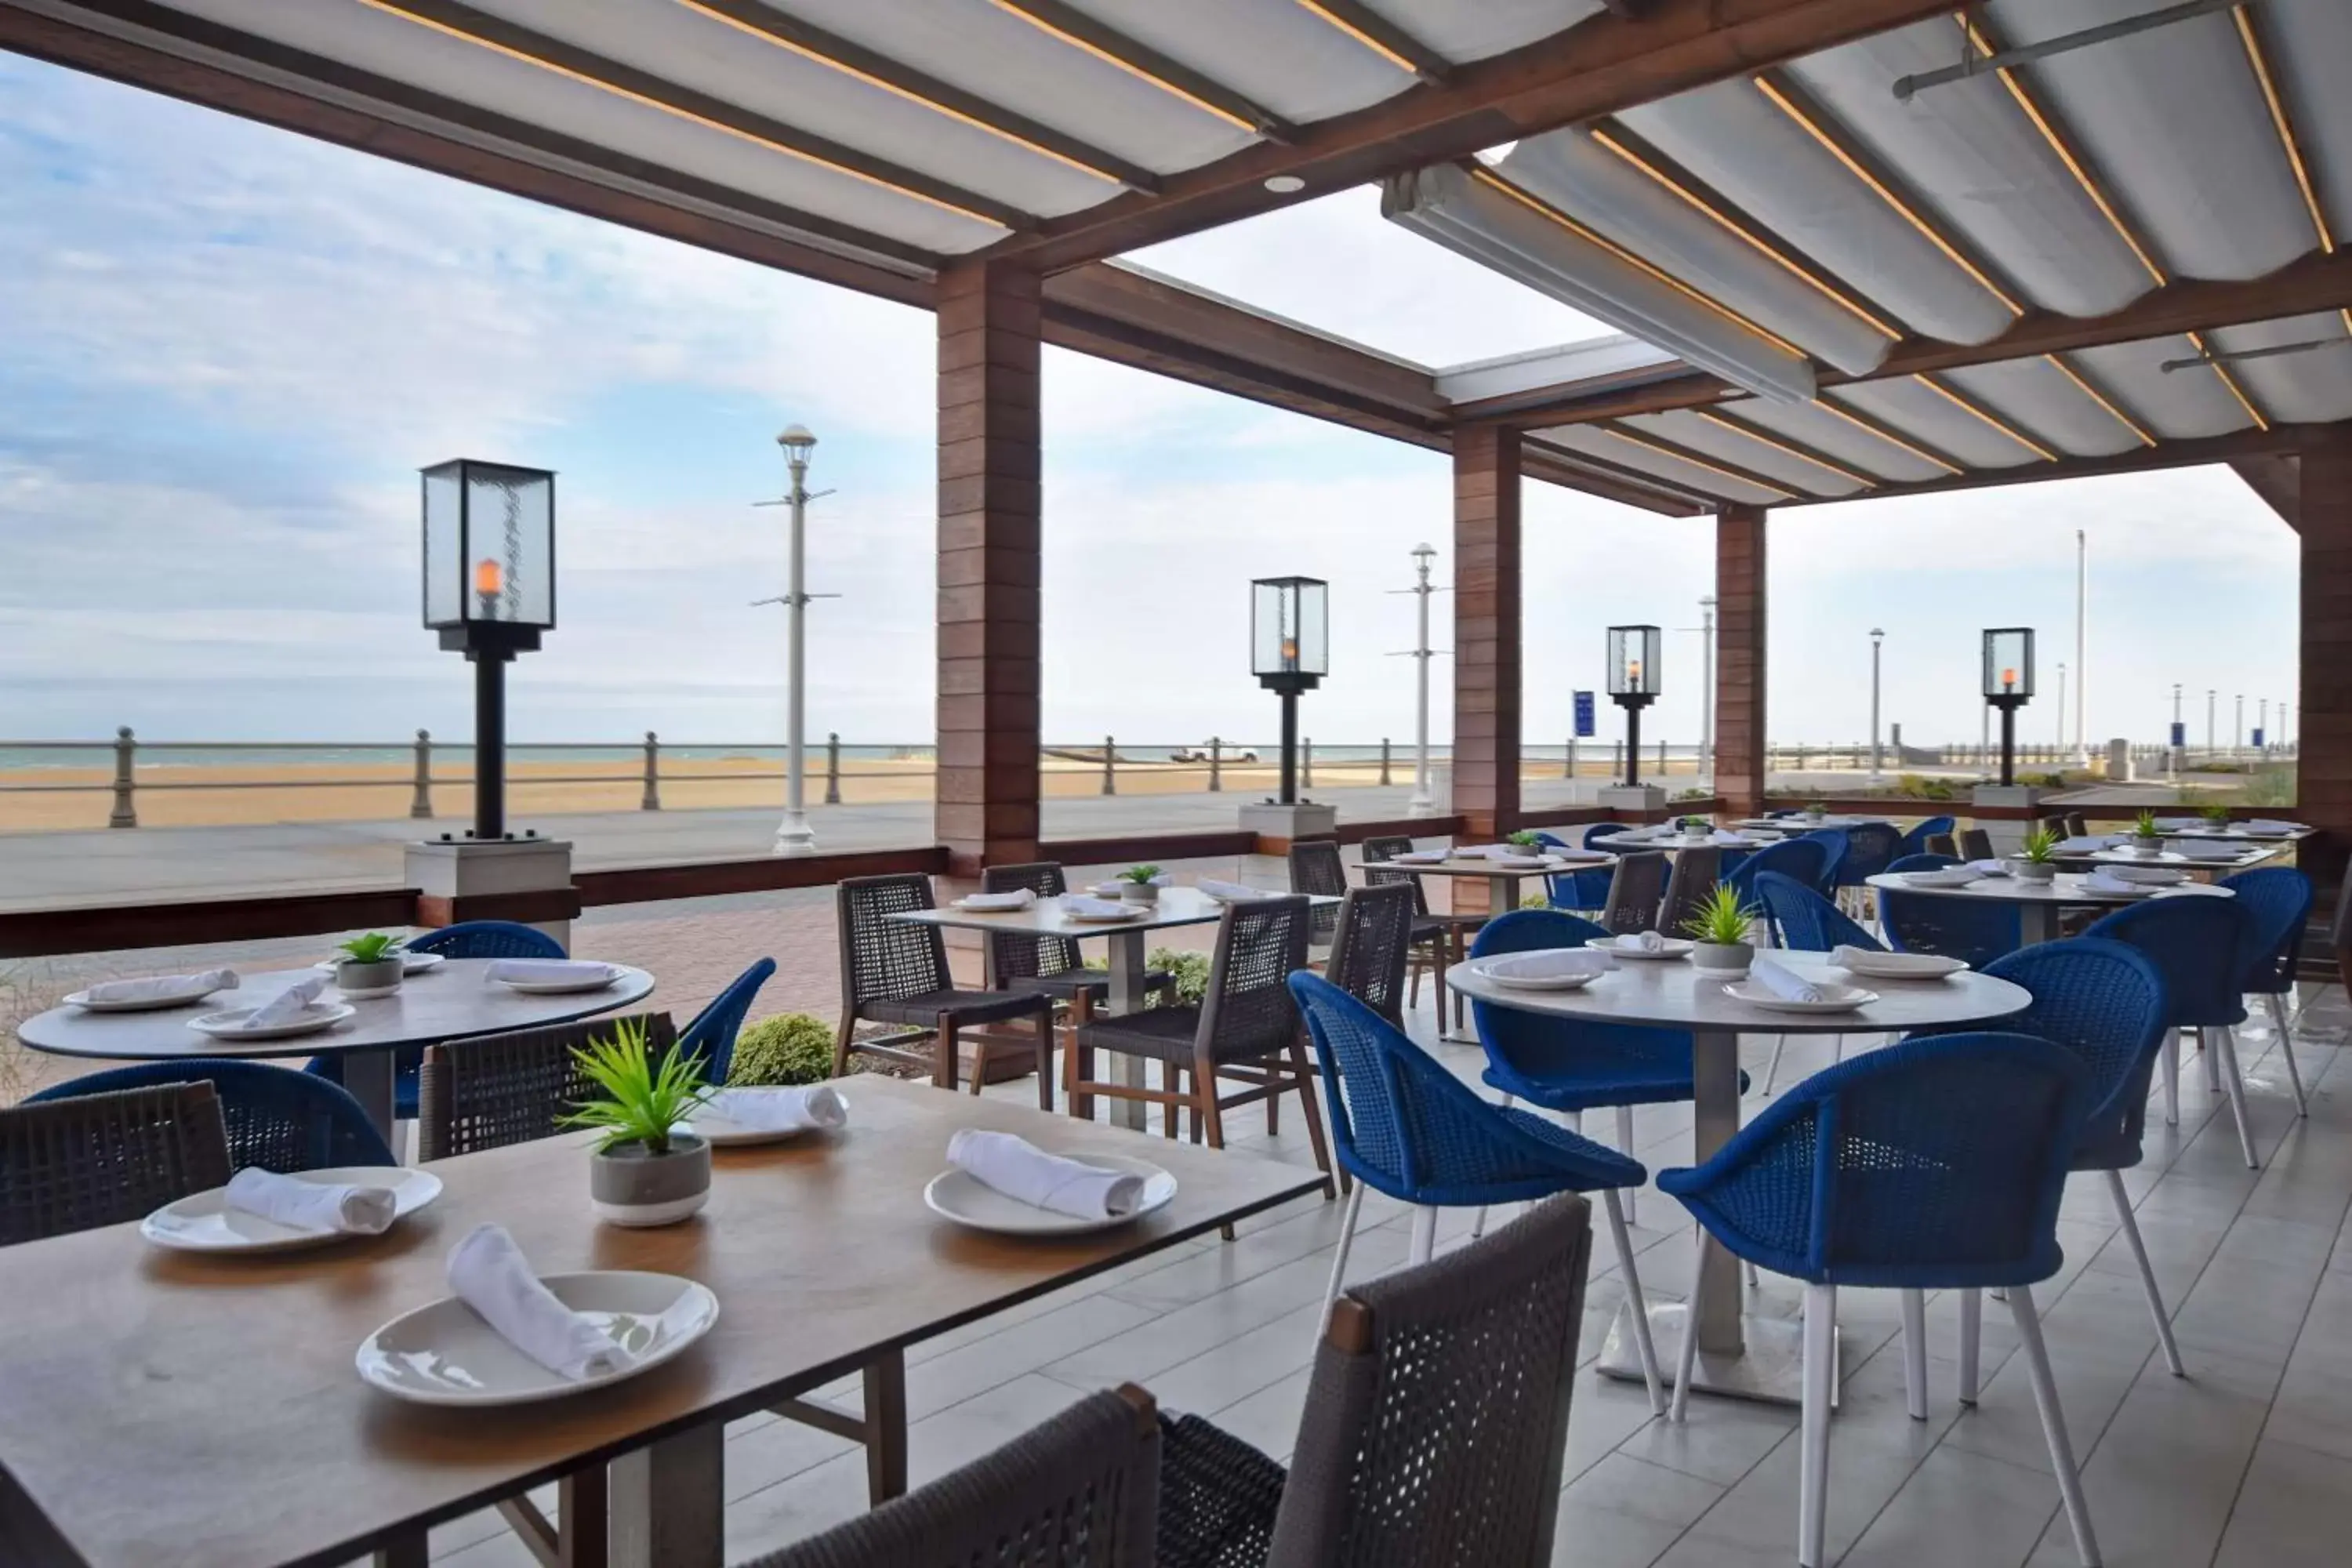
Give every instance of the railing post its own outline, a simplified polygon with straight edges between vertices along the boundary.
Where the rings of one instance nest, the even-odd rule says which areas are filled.
[[[1667,742],[1662,738],[1658,742],[1657,769],[1659,776],[1663,779],[1667,773]]]
[[[1622,779],[1623,775],[1623,742],[1620,740],[1612,742],[1611,774],[1612,779]]]
[[[826,758],[825,788],[824,797],[824,805],[840,805],[839,779],[839,763],[840,743],[837,732],[828,732],[826,745]]]
[[[1576,776],[1578,739],[1572,735],[1568,740],[1566,747],[1566,756],[1563,777],[1571,780]]]
[[[641,811],[660,811],[658,760],[658,742],[656,731],[647,731],[645,737],[644,748],[643,794],[641,800]]]
[[[1299,783],[1302,789],[1313,787],[1313,749],[1311,736],[1301,740],[1301,768]]]
[[[421,729],[416,731],[414,751],[413,795],[409,816],[415,819],[430,819],[434,814],[431,794],[431,741],[428,730]]]
[[[1115,738],[1107,734],[1100,792],[1104,796],[1116,795],[1115,775]]]
[[[124,725],[119,728],[115,746],[115,772],[112,785],[112,805],[108,824],[109,828],[134,828],[138,826],[134,798],[134,763],[136,745],[132,729]]]
[[[1381,744],[1380,784],[1384,786],[1391,784],[1391,742],[1389,737],[1383,736]]]
[[[1221,771],[1221,739],[1213,735],[1209,742],[1209,779],[1207,788],[1210,793],[1222,792]]]

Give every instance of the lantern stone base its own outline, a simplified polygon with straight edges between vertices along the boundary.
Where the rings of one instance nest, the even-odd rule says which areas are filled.
[[[419,893],[420,913],[440,923],[476,918],[518,919],[554,938],[570,951],[572,918],[581,907],[572,879],[572,845],[567,841],[521,838],[487,841],[456,839],[418,842],[406,846],[404,878]]]
[[[1662,812],[1666,805],[1666,793],[1661,786],[1649,784],[1613,784],[1601,787],[1597,793],[1596,804],[1605,809],[1646,813]]]
[[[1239,814],[1239,827],[1260,837],[1286,842],[1332,837],[1337,831],[1337,814],[1335,806],[1307,802],[1291,805],[1263,802],[1242,805]]]
[[[2036,806],[2045,792],[2038,786],[1979,784],[1972,791],[1971,801],[1972,805],[2002,807],[2031,808]]]

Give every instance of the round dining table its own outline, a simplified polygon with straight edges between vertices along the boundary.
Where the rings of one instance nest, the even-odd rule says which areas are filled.
[[[390,997],[349,1000],[353,1016],[315,1033],[268,1040],[226,1040],[195,1030],[189,1020],[220,1010],[259,1006],[288,987],[320,973],[310,968],[243,974],[237,988],[172,1008],[100,1013],[66,1005],[26,1018],[16,1031],[25,1046],[52,1055],[126,1061],[338,1058],[345,1086],[388,1142],[394,1128],[394,1058],[398,1049],[577,1020],[619,1009],[652,994],[656,979],[644,970],[614,963],[613,982],[594,990],[529,994],[486,977],[492,960],[450,959],[432,969],[413,973]],[[319,1000],[343,1000],[331,984]]]
[[[1907,895],[1971,899],[2014,905],[2020,910],[2021,943],[2029,946],[2058,938],[2058,911],[2064,907],[2116,906],[2158,898],[2187,896],[2234,897],[2231,889],[2207,883],[2187,882],[2147,891],[2123,891],[2085,882],[2085,874],[2062,872],[2047,881],[2030,881],[2010,875],[1983,877],[1958,886],[1920,885],[1903,873],[1883,873],[1865,879],[1873,889]]]
[[[1618,961],[1616,968],[1575,990],[1533,990],[1504,984],[1484,972],[1498,959],[1474,959],[1449,970],[1448,984],[1480,1004],[1594,1024],[1634,1025],[1688,1030],[1694,1041],[1693,1163],[1710,1159],[1739,1129],[1740,1092],[1738,1043],[1740,1033],[1866,1036],[1996,1022],[2030,1005],[2030,993],[2010,982],[1966,972],[1937,979],[1900,981],[1849,975],[1825,954],[1772,950],[1762,955],[1811,981],[1857,984],[1876,995],[1856,1009],[1832,1013],[1781,1011],[1729,995],[1725,986],[1739,977],[1697,968],[1688,959]],[[1661,1365],[1674,1367],[1682,1335],[1694,1318],[1698,1340],[1693,1391],[1775,1403],[1798,1404],[1801,1388],[1802,1330],[1794,1320],[1743,1313],[1738,1260],[1711,1242],[1703,1248],[1691,1303],[1655,1303],[1648,1310]],[[1642,1377],[1626,1308],[1613,1323],[1598,1363],[1603,1373],[1634,1381]]]

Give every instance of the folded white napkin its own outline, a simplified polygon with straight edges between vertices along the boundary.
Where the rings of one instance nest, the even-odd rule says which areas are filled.
[[[1456,846],[1452,851],[1452,858],[1458,859],[1476,859],[1485,858],[1497,852],[1495,846]]]
[[[1926,977],[1940,976],[1953,970],[1953,961],[1936,954],[1879,952],[1842,944],[1832,949],[1830,956],[1833,963],[1852,970],[1858,961],[1876,973],[1891,975],[1909,973]]]
[[[213,991],[236,988],[240,982],[236,972],[226,968],[188,974],[134,978],[101,982],[87,987],[85,994],[88,1001],[109,1004],[150,1001],[165,997],[207,994]]]
[[[1980,879],[1982,874],[1965,865],[1926,870],[1901,873],[1903,879],[1911,885],[1928,887],[1954,887],[1964,886]]]
[[[272,1027],[297,1020],[325,988],[329,978],[322,974],[314,974],[295,983],[252,1012],[245,1026],[249,1028]]]
[[[1562,949],[1508,955],[1489,962],[1486,972],[1499,980],[1544,980],[1580,976],[1594,977],[1620,967],[1606,952],[1596,949]]]
[[[1986,877],[1997,877],[2010,875],[2009,867],[2000,858],[1986,858],[1966,862],[1968,868]]]
[[[2185,873],[2173,868],[2126,864],[2116,864],[2103,868],[2102,875],[2128,883],[2145,886],[2165,886],[2177,884],[2186,879]]]
[[[1512,869],[1541,868],[1547,864],[1546,858],[1538,854],[1507,853],[1489,856],[1490,863],[1500,868]]]
[[[1759,956],[1750,963],[1749,976],[1780,999],[1800,1002],[1819,1002],[1827,999],[1823,988],[1776,962]]]
[[[1658,952],[1663,950],[1665,940],[1662,934],[1653,929],[1637,933],[1625,934],[1618,937],[1616,945],[1628,950],[1648,952]]]
[[[454,1292],[516,1348],[556,1374],[575,1381],[620,1370],[629,1358],[622,1347],[591,1320],[567,1307],[541,1282],[509,1234],[499,1225],[487,1223],[478,1226],[450,1251],[446,1277]]]
[[[1203,878],[1195,884],[1202,892],[1223,902],[1235,902],[1280,896],[1276,894],[1244,884]]]
[[[1410,864],[1440,864],[1448,858],[1448,852],[1438,850],[1415,850],[1398,855],[1393,858],[1398,863]]]
[[[1708,842],[1721,846],[1743,846],[1752,841],[1748,836],[1738,832],[1717,829],[1708,835]]]
[[[1097,918],[1138,913],[1138,907],[1117,900],[1077,895],[1067,895],[1061,901],[1065,914]]]
[[[971,910],[1013,910],[1031,907],[1037,900],[1034,891],[1025,888],[1004,892],[967,894],[960,901],[962,907]]]
[[[2176,846],[2176,851],[2189,859],[2202,861],[2224,861],[2236,859],[2244,851],[2238,846],[2222,840],[2184,840]]]
[[[704,1107],[709,1113],[741,1126],[765,1131],[793,1131],[814,1129],[837,1129],[845,1125],[848,1109],[841,1095],[828,1084],[790,1087],[756,1087],[724,1089],[710,1096]]]
[[[2058,852],[2069,854],[2085,854],[2114,847],[2119,837],[2111,835],[2071,836],[2063,839],[2055,847]]]
[[[2145,886],[2113,874],[2114,868],[2103,867],[2080,878],[2080,888],[2092,892],[2137,894],[2147,890]]]
[[[1083,1219],[1106,1219],[1131,1215],[1140,1205],[1144,1182],[1140,1175],[1115,1171],[1045,1152],[1014,1134],[964,1128],[953,1133],[946,1153],[950,1163],[999,1193],[1035,1206]]]
[[[2289,835],[2299,830],[2299,824],[2273,819],[2252,819],[2242,825],[2246,832],[2266,836],[2279,836]]]
[[[491,962],[484,971],[484,983],[562,984],[594,978],[610,978],[613,966],[601,962],[544,959],[499,959]]]
[[[297,1229],[320,1232],[332,1231],[361,1235],[380,1235],[394,1221],[396,1209],[394,1194],[388,1188],[350,1184],[323,1184],[256,1167],[239,1169],[225,1188],[225,1205]]]

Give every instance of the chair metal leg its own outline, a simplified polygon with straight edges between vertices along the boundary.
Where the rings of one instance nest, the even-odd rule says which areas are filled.
[[[2293,1047],[2291,1028],[2281,994],[2268,992],[2263,997],[2275,1028],[2278,1049],[2284,1059],[2296,1101],[2298,1117],[2307,1117],[2306,1096]]]
[[[1633,1106],[1622,1105],[1615,1108],[1616,1133],[1620,1152],[1629,1159],[1635,1157]],[[1629,1223],[1638,1223],[1636,1196],[1638,1189],[1625,1189],[1623,1200],[1624,1210]]]
[[[1408,1263],[1415,1266],[1428,1262],[1433,1254],[1435,1227],[1438,1211],[1434,1206],[1423,1205],[1415,1207],[1412,1213]]]
[[[1686,1421],[1688,1396],[1694,1380],[1697,1338],[1696,1290],[1686,1300],[1684,1333],[1679,1344],[1670,1420],[1677,1424]],[[1697,1246],[1698,1266],[1693,1276],[1695,1282],[1704,1272],[1706,1249],[1715,1243],[1704,1227],[1695,1227]]]
[[[1969,1288],[1960,1293],[1960,1335],[1958,1361],[1959,1402],[1965,1405],[1974,1406],[1979,1399],[1982,1310],[1982,1291]]]
[[[1927,1417],[1927,1363],[1924,1290],[1911,1289],[1901,1291],[1905,1375],[1907,1413],[1913,1420],[1925,1421]]]
[[[2231,1101],[2246,1165],[2251,1169],[2259,1169],[2259,1160],[2252,1135],[2242,1079],[2236,1057],[2233,1030],[2225,1026],[2213,1029],[2200,1029],[2209,1055],[2218,1054],[2218,1065]]]
[[[1751,1262],[1744,1262],[1747,1287],[1752,1290],[1760,1289],[1760,1277],[1755,1265]]]
[[[1339,1240],[1322,1310],[1316,1333],[1316,1342],[1318,1345],[1328,1327],[1332,1307],[1342,1286],[1345,1270],[1358,1224],[1365,1188],[1360,1183],[1349,1194],[1344,1209],[1341,1236]]]
[[[2166,1126],[2179,1126],[2179,1036],[2177,1032],[2167,1031],[2159,1069],[2163,1077],[2164,1120]]]
[[[1654,1415],[1664,1415],[1666,1403],[1645,1299],[1642,1290],[1618,1189],[1604,1189],[1604,1204],[1627,1294],[1627,1310],[1633,1326],[1638,1354]]]
[[[1822,1568],[1825,1557],[1826,1489],[1829,1455],[1831,1406],[1835,1361],[1835,1286],[1812,1283],[1807,1287],[1804,1304],[1802,1390],[1801,1415],[1801,1485],[1798,1559],[1801,1568]]]
[[[1481,1204],[1476,1210],[1472,1226],[1471,1235],[1474,1239],[1483,1237],[1485,1226],[1488,1216],[1489,1205]],[[1515,1096],[1506,1092],[1500,1102],[1500,1109],[1508,1110],[1515,1104]]]
[[[2214,1052],[2212,1043],[2203,1027],[2197,1030],[2197,1042],[2202,1059],[2206,1087],[2209,1093],[2219,1093],[2222,1088],[2221,1065]]]
[[[2185,1370],[2175,1339],[2173,1329],[2119,1172],[2110,1170],[2105,1174],[2121,1228],[2135,1260],[2156,1327],[2168,1368],[2174,1376],[2185,1376]]]
[[[2010,1289],[2009,1303],[2027,1361],[2034,1395],[2065,1508],[2084,1568],[2100,1568],[2101,1559],[2050,1364],[2037,1310],[2029,1288],[2021,1285]]]

